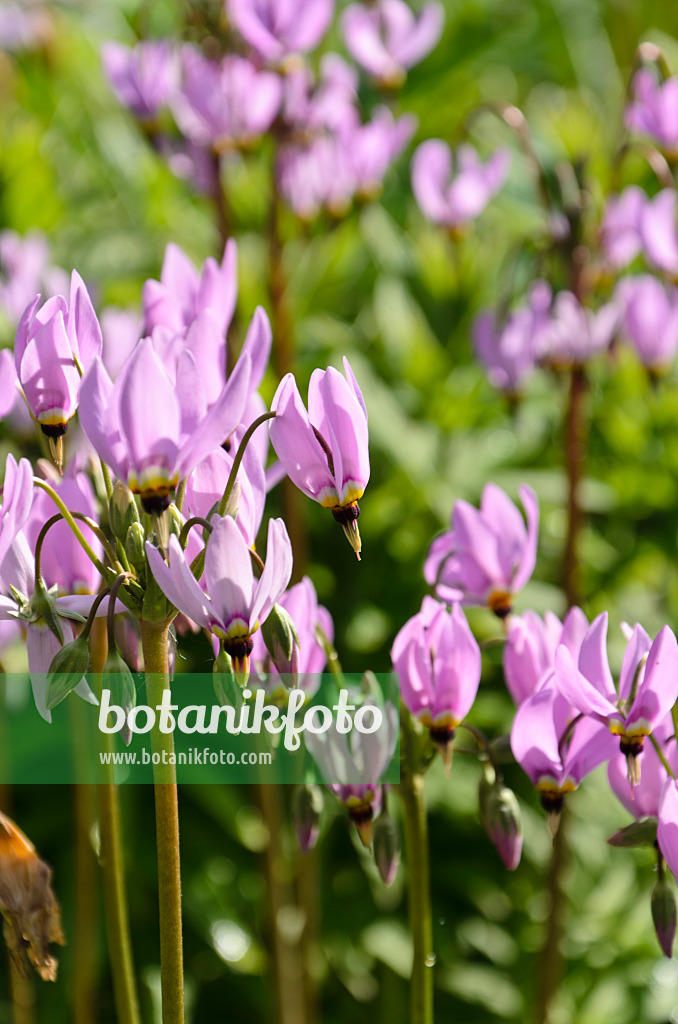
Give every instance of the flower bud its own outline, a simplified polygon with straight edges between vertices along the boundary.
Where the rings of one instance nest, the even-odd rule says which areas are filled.
[[[213,687],[220,706],[233,706],[238,712],[243,703],[242,691],[236,679],[231,656],[221,649],[213,667]]]
[[[180,536],[184,523],[184,519],[176,504],[172,503],[165,513],[165,520],[167,525],[168,537],[172,535]]]
[[[657,840],[657,817],[645,816],[620,829],[607,839],[608,844],[615,847],[630,847],[653,846]]]
[[[137,507],[132,493],[122,480],[117,480],[114,486],[112,495],[109,501],[109,521],[111,529],[116,538],[124,541],[131,526],[135,523],[139,523],[140,519]]]
[[[130,563],[139,574],[145,572],[146,563],[144,530],[140,522],[136,522],[131,525],[127,532],[125,540],[125,550]]]
[[[495,846],[506,868],[513,871],[520,861],[522,849],[522,824],[520,807],[515,794],[498,779],[489,780],[485,773],[480,782],[479,793],[481,818],[487,834]]]
[[[270,614],[262,626],[262,637],[273,663],[281,676],[290,676],[288,683],[290,687],[296,686],[298,679],[299,637],[294,623],[288,612],[280,604],[275,604]]]
[[[397,825],[393,818],[384,809],[374,824],[373,837],[373,850],[375,862],[382,880],[386,886],[390,886],[396,875],[400,859],[400,837]]]
[[[324,804],[321,788],[313,783],[296,787],[293,798],[293,818],[299,846],[303,853],[307,853],[314,848],[318,837],[320,820]]]
[[[0,813],[0,912],[4,918],[4,935],[10,951],[20,973],[24,976],[24,965],[29,961],[44,981],[56,981],[57,961],[49,952],[49,943],[64,945],[65,941],[61,926],[59,908],[51,888],[51,869],[38,856],[34,846],[9,818]]]
[[[81,635],[61,648],[55,655],[48,670],[48,683],[45,701],[47,710],[51,710],[55,707],[78,685],[89,668],[90,657],[88,637]]]
[[[128,716],[136,705],[136,687],[132,673],[117,649],[109,652],[102,670],[102,687],[111,690],[111,702],[124,710],[125,715],[123,724],[119,731],[124,744],[128,746],[132,738],[132,733],[128,724]]]
[[[661,877],[654,886],[651,897],[651,910],[655,930],[661,949],[666,957],[671,958],[676,926],[676,902],[672,887]]]
[[[226,505],[226,507],[224,515],[230,516],[234,519],[237,519],[241,497],[241,487],[240,482],[236,480]]]

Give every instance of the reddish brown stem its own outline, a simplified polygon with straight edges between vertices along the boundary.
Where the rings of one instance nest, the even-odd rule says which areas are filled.
[[[579,543],[583,520],[583,514],[581,504],[581,483],[584,473],[587,450],[587,426],[585,404],[587,385],[584,367],[576,366],[571,371],[566,422],[565,454],[568,488],[567,511],[567,530],[564,567],[564,588],[568,607],[579,604],[582,598],[581,566],[579,559]]]
[[[281,223],[282,203],[278,185],[278,150],[275,146],[272,160],[271,177],[271,204],[269,222],[269,283],[271,302],[273,341],[273,364],[279,380],[292,369],[294,362],[294,337],[292,317],[289,306],[289,293],[284,264],[284,247]],[[291,541],[294,557],[293,582],[299,581],[304,575],[309,558],[306,500],[290,480],[286,477],[281,484],[283,515]]]

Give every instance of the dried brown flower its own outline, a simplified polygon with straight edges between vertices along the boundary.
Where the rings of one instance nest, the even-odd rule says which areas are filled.
[[[30,962],[43,980],[56,981],[57,959],[50,954],[49,943],[65,944],[65,939],[61,927],[59,907],[50,885],[52,871],[49,866],[39,858],[33,844],[9,818],[0,813],[0,912],[4,919],[4,937],[19,971],[24,977],[26,965]]]

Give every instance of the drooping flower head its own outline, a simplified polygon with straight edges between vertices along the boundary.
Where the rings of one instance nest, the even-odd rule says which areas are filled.
[[[344,357],[345,377],[332,366],[325,371],[314,370],[309,384],[308,413],[304,407],[293,374],[287,374],[280,383],[273,400],[272,409],[277,413],[270,426],[270,438],[279,460],[293,483],[308,496],[331,510],[335,519],[342,527],[356,554],[360,557],[361,544],[357,521],[360,512],[358,501],[362,496],[369,477],[367,413],[362,394],[348,362]]]
[[[395,671],[399,674],[402,699],[409,711],[429,729],[431,736],[445,757],[449,756],[450,744],[456,728],[468,713],[476,697],[481,673],[481,657],[478,644],[473,635],[461,607],[456,603],[450,612],[445,605],[430,597],[425,597],[420,612],[408,621],[396,637],[391,654]]]
[[[519,492],[527,517],[527,527],[516,507],[497,485],[489,482],[484,489],[479,510],[462,500],[455,502],[452,517],[452,529],[436,539],[431,546],[424,567],[425,581],[434,586],[441,600],[488,606],[499,618],[505,618],[510,612],[514,595],[525,585],[534,570],[538,538],[539,508],[536,493],[525,484],[520,487]]]
[[[494,386],[510,393],[515,393],[534,371],[543,350],[542,338],[550,323],[551,288],[543,281],[536,281],[531,287],[526,305],[512,311],[502,320],[493,312],[483,312],[475,318],[472,329],[475,352],[487,371],[490,381]]]
[[[353,727],[348,735],[338,730],[336,721],[325,733],[305,733],[306,744],[328,788],[347,809],[349,817],[356,827],[363,843],[369,846],[372,834],[372,821],[382,808],[382,789],[381,780],[389,765],[395,749],[399,730],[399,713],[389,701],[382,708],[383,717],[380,728],[366,734]],[[376,704],[369,696],[363,701],[363,705]]]
[[[412,161],[412,185],[415,198],[424,215],[434,223],[452,227],[476,218],[484,209],[505,182],[509,170],[510,154],[505,150],[497,150],[486,164],[481,162],[476,151],[470,145],[461,145],[455,155],[442,140],[432,139],[423,143],[417,148]]]
[[[678,349],[678,289],[671,285],[667,286],[652,275],[638,275],[624,278],[619,282],[616,291],[623,313],[623,333],[630,342],[642,363],[654,373],[665,372],[671,364]]]
[[[116,42],[107,42],[102,46],[101,54],[104,71],[119,102],[139,118],[146,120],[154,118],[158,112],[168,101],[177,85],[178,70],[176,57],[168,41],[143,41],[132,49]]]
[[[607,616],[606,611],[594,620],[583,641],[577,661],[563,644],[556,651],[555,666],[556,686],[566,699],[582,713],[607,723],[612,734],[619,737],[619,749],[626,756],[629,782],[633,786],[641,779],[639,758],[644,748],[644,740],[666,716],[678,697],[678,645],[671,629],[666,625],[653,641],[638,623],[633,629],[626,627],[627,643],[617,692],[610,670],[606,652]]]
[[[566,794],[576,789],[584,777],[612,756],[616,745],[608,730],[599,721],[583,718],[577,714],[558,690],[552,674],[539,688],[518,707],[511,732],[511,747],[516,759],[539,792],[542,805],[547,812],[551,829],[556,829]]]
[[[650,137],[664,149],[670,151],[678,147],[678,78],[672,77],[661,83],[657,81],[649,69],[643,68],[636,73],[633,82],[633,99],[625,112],[625,120],[627,127]]]
[[[189,564],[176,536],[171,536],[169,544],[169,566],[165,562],[160,551],[148,542],[146,547],[149,564],[159,586],[174,605],[196,623],[221,639],[225,650],[233,660],[236,672],[246,678],[249,672],[249,660],[253,646],[252,635],[267,618],[273,606],[281,597],[288,585],[292,569],[292,554],[290,541],[282,519],[269,520],[266,560],[261,577],[257,580],[254,576],[251,551],[234,520],[227,516],[216,520],[207,544],[205,559],[205,591],[192,574]]]
[[[279,61],[291,54],[303,52],[314,49],[328,29],[334,9],[334,0],[226,0],[227,13],[242,36],[261,56],[270,61]]]
[[[376,0],[374,4],[367,5],[356,3],[348,5],[342,16],[342,29],[347,49],[354,59],[383,85],[394,87],[402,84],[407,70],[421,61],[438,43],[443,30],[444,16],[442,5],[436,2],[426,2],[416,17],[405,0]]]
[[[221,152],[246,144],[267,131],[273,122],[280,106],[282,91],[281,79],[274,73],[258,69],[250,60],[231,54],[218,61],[208,59],[198,50],[186,44],[182,52],[182,76],[181,85],[171,98],[171,107],[179,128],[194,143]]]
[[[23,313],[17,330],[14,350],[16,372],[30,410],[43,432],[53,441],[62,437],[78,406],[81,373],[101,354],[102,346],[101,330],[87,290],[79,274],[74,270],[72,274],[69,302],[61,295],[50,298],[39,308],[40,296],[36,297]]]

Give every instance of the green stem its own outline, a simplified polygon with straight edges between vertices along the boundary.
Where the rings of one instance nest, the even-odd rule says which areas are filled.
[[[550,1012],[553,999],[559,987],[563,972],[563,957],[560,950],[560,944],[563,931],[566,906],[566,896],[563,885],[563,875],[567,860],[567,837],[568,809],[566,805],[562,813],[559,828],[554,840],[547,884],[549,899],[548,921],[546,940],[539,960],[538,987],[535,1020],[540,1024],[546,1024],[550,1019]]]
[[[110,502],[113,492],[113,486],[110,471],[108,467],[102,459],[100,462],[104,484],[108,500]]]
[[[34,484],[47,492],[52,499],[83,549],[97,569],[104,581],[109,581],[111,573],[118,575],[118,570],[104,565],[94,552],[76,523],[76,518],[82,518],[92,528],[92,521],[78,513],[72,513],[67,507],[55,490],[45,481],[34,476]],[[138,617],[139,608],[131,593],[123,587],[117,598],[131,611]],[[106,538],[106,544],[110,550],[110,544]]]
[[[275,418],[276,412],[267,412],[258,417],[250,426],[244,434],[234,459],[225,490],[218,508],[218,515],[222,517],[225,515],[229,500],[232,494],[235,484],[238,472],[247,446],[255,430],[262,424],[270,419]]]
[[[583,513],[580,502],[581,480],[583,476],[588,428],[584,406],[587,385],[585,371],[582,367],[575,366],[571,371],[568,404],[566,418],[566,432],[565,447],[568,488],[567,529],[565,555],[564,586],[568,607],[579,604],[581,600],[581,572],[579,560],[579,540],[583,523]]]
[[[104,782],[97,785],[102,872],[108,951],[111,966],[116,1012],[119,1024],[141,1024],[130,933],[119,797],[113,764],[104,766]],[[105,623],[98,619],[92,630],[92,666],[101,684],[101,671],[106,661],[107,651],[107,639]],[[112,753],[115,745],[113,735],[104,735],[105,751]],[[115,605],[115,596],[110,597],[111,605]]]
[[[106,781],[98,785],[100,835],[104,898],[106,914],[108,947],[113,983],[116,1012],[119,1024],[141,1024],[132,952],[127,899],[118,789],[114,777],[114,766],[109,764],[105,766]],[[106,742],[107,749],[112,752],[114,748],[113,737],[108,735]]]
[[[178,803],[175,767],[170,763],[162,763],[163,754],[168,762],[168,755],[174,753],[173,733],[163,734],[156,727],[151,734],[152,754],[159,754],[160,763],[153,765],[156,818],[159,906],[162,1005],[162,1024],[184,1024],[183,940],[182,935],[180,859]],[[157,623],[142,619],[140,624],[143,654],[146,674],[147,699],[150,706],[155,707],[161,704],[163,691],[169,687],[168,646],[169,621]]]
[[[674,772],[665,756],[660,744],[654,734],[650,734],[649,737],[656,752],[665,770],[670,778],[674,778],[676,777]]]
[[[187,477],[180,481],[175,493],[175,504],[180,513],[183,509],[183,504],[187,487],[188,478]]]
[[[410,998],[410,1024],[433,1024],[433,963],[434,965],[427,820],[424,790],[424,775],[415,770],[416,758],[416,746],[408,712],[404,711],[401,717],[403,721],[401,782],[398,788],[402,803],[406,846],[410,928],[413,944],[413,959]]]
[[[61,513],[85,552],[97,569],[104,580],[108,579],[106,568],[97,556],[85,538],[82,532],[77,525],[74,517],[69,510],[56,491],[45,481],[34,476],[34,485],[39,487],[47,492]]]

